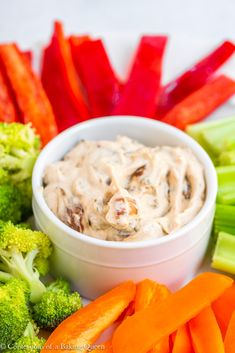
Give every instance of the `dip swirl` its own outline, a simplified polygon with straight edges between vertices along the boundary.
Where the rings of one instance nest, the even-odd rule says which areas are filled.
[[[191,221],[197,214],[204,204],[206,188],[203,167],[190,149],[182,147],[161,146],[147,147],[125,136],[120,136],[114,141],[82,141],[66,155],[64,159],[48,166],[44,174],[44,197],[49,207],[57,217],[72,228],[87,235],[105,240],[124,241],[140,241],[164,236],[169,234]]]

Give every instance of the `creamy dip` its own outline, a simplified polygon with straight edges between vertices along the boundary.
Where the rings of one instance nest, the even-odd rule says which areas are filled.
[[[203,167],[190,149],[182,147],[158,146],[152,148],[143,145],[127,137],[120,136],[114,141],[82,141],[66,155],[63,160],[50,165],[46,168],[44,176],[44,196],[48,205],[57,217],[72,228],[87,235],[105,240],[126,241],[136,241],[165,236],[185,225],[195,217],[203,205],[206,191]]]

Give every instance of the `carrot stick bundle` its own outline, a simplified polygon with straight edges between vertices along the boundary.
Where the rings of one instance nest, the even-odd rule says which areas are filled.
[[[226,276],[213,273],[203,273],[194,279],[188,284],[177,292],[171,295],[158,303],[138,312],[124,321],[117,329],[114,334],[112,342],[114,353],[146,353],[159,341],[176,330],[198,314],[215,300],[228,288],[232,286],[233,280]]]

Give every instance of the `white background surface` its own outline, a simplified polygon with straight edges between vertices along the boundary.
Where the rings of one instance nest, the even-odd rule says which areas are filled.
[[[124,78],[136,44],[138,34],[145,33],[162,33],[170,35],[166,59],[164,63],[163,81],[166,82],[205,54],[218,43],[227,38],[235,40],[235,0],[0,0],[0,42],[15,41],[23,48],[34,47],[47,42],[52,31],[53,21],[58,19],[63,21],[67,33],[90,33],[96,35],[102,35],[105,39],[114,67],[119,72],[120,76]],[[235,58],[223,70],[235,79]],[[235,107],[230,104],[215,114],[219,116],[232,114]]]
[[[0,41],[7,40],[16,40],[25,45],[31,42],[32,37],[36,40],[42,39],[45,40],[50,32],[52,20],[57,18],[65,21],[68,31],[78,31],[102,33],[107,33],[111,31],[154,32],[161,32],[184,36],[188,38],[196,37],[217,38],[231,37],[235,38],[235,0],[0,0]]]

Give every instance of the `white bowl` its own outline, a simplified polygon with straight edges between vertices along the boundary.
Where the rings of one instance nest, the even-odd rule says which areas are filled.
[[[199,144],[180,130],[160,122],[145,118],[131,117],[123,117],[98,118],[77,125],[63,132],[50,142],[42,151],[35,165],[33,173],[33,208],[37,227],[50,236],[55,248],[52,260],[52,268],[54,274],[63,276],[71,281],[73,285],[84,297],[92,299],[103,293],[124,280],[130,279],[138,281],[147,277],[166,284],[174,291],[191,277],[198,269],[206,252],[210,236],[214,213],[214,209],[217,190],[217,179],[214,167],[209,157]],[[96,239],[80,233],[70,228],[56,217],[48,207],[43,196],[42,177],[46,166],[62,158],[80,139],[91,140],[105,139],[112,140],[119,134],[128,136],[150,146],[163,145],[182,145],[190,147],[204,166],[207,188],[206,200],[201,210],[191,222],[168,236],[147,241],[139,242],[119,242]]]

